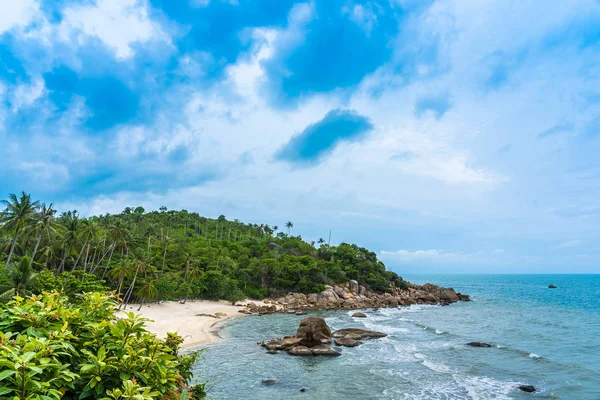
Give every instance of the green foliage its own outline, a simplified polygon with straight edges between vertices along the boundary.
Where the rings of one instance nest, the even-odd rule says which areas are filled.
[[[21,399],[150,399],[155,398],[178,399],[191,376],[194,355],[179,356],[177,352],[182,340],[173,334],[164,340],[158,339],[145,329],[145,319],[130,313],[119,319],[115,314],[115,301],[109,296],[96,293],[79,295],[73,300],[54,292],[35,295],[30,298],[17,297],[0,308],[0,394],[2,398]]]
[[[353,244],[344,243],[331,247],[322,240],[317,241],[319,246],[291,234],[294,227],[291,221],[282,225],[288,233],[278,232],[276,226],[249,224],[228,220],[223,214],[213,220],[192,212],[167,210],[164,206],[158,211],[147,212],[141,207],[126,207],[121,214],[80,218],[76,211],[68,211],[55,218],[52,206],[41,206],[23,193],[20,198],[10,196],[0,224],[0,237],[5,245],[0,248],[0,259],[6,259],[14,246],[14,257],[32,254],[34,269],[41,271],[28,289],[35,293],[56,289],[69,296],[92,291],[115,290],[124,302],[145,302],[199,298],[237,300],[243,296],[254,298],[282,295],[292,291],[307,293],[321,291],[324,286],[342,283],[352,279],[376,291],[387,292],[391,283],[400,280],[396,274],[387,270],[375,253]]]

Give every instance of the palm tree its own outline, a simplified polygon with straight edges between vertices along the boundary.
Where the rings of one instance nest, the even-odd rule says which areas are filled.
[[[195,280],[199,278],[202,273],[201,269],[197,266],[195,264],[189,271],[188,276],[190,280],[189,284],[187,289],[185,298],[180,303],[184,305],[189,297],[191,287],[194,281]],[[185,280],[184,283],[185,285]]]
[[[31,266],[31,259],[27,256],[23,256],[18,263],[10,265],[4,269],[10,283],[8,290],[4,291],[4,293],[0,294],[0,300],[8,299],[14,295],[20,295],[27,291],[36,275]]]
[[[274,225],[272,228],[274,234],[278,229],[278,225]]]
[[[325,240],[323,238],[319,238],[318,241],[319,244],[321,244],[325,243]]]
[[[125,310],[130,301],[134,290],[137,277],[139,273],[139,272],[144,271],[147,266],[144,261],[140,259],[136,259],[134,262],[135,270],[132,282],[130,286],[125,294],[124,299],[124,303],[120,304],[123,305]]]
[[[50,234],[56,232],[55,226],[56,226],[54,215],[55,215],[56,211],[53,207],[53,204],[51,203],[47,206],[45,203],[41,205],[37,221],[35,225],[39,232],[37,241],[31,256],[32,263],[34,262],[37,251],[44,233],[47,232]]]
[[[158,296],[158,291],[154,284],[153,280],[147,280],[141,288],[136,292],[136,296],[141,300],[139,307],[137,311],[139,312],[146,301],[151,301],[155,300]]]
[[[295,226],[294,225],[292,221],[288,221],[286,224],[286,228],[288,229],[288,237],[290,234],[291,229]]]
[[[2,202],[7,208],[1,213],[1,221],[3,226],[8,230],[14,232],[14,237],[12,241],[5,267],[9,265],[20,232],[26,227],[34,221],[35,213],[39,206],[39,201],[32,201],[30,195],[22,192],[19,199],[15,194],[9,194],[9,200],[2,200]]]
[[[76,260],[71,270],[71,272],[75,270],[80,260],[84,250],[87,246],[87,252],[89,252],[90,243],[94,237],[98,234],[98,224],[94,219],[90,218],[89,219],[83,220],[79,229],[78,235],[83,239],[83,244]],[[88,256],[86,252],[86,260]]]
[[[122,286],[125,279],[130,275],[131,269],[129,263],[125,261],[123,261],[114,267],[110,270],[109,277],[118,281],[118,285],[117,290],[117,297],[120,297],[121,293]]]
[[[76,211],[70,211],[62,214],[61,218],[65,220],[66,222],[65,226],[66,230],[61,242],[61,246],[63,250],[63,257],[59,266],[55,273],[57,277],[63,270],[65,265],[66,259],[69,256],[77,242],[78,241],[80,222],[78,215]]]

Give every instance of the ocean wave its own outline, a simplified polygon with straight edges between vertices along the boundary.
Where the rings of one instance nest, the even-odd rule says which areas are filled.
[[[541,358],[541,356],[535,353],[529,353],[529,355],[528,355],[530,358],[537,359]]]

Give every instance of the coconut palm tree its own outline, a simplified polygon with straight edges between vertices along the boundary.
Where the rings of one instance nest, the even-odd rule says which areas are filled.
[[[32,262],[34,262],[36,254],[40,244],[42,238],[45,233],[51,234],[56,233],[56,226],[55,215],[56,211],[53,207],[53,204],[51,203],[47,206],[44,202],[40,207],[40,209],[37,220],[34,227],[38,229],[38,237],[33,251],[31,257]]]
[[[286,228],[288,229],[288,237],[290,234],[291,229],[295,226],[294,225],[292,221],[288,221],[286,224]]]
[[[155,300],[158,296],[158,291],[154,284],[154,281],[148,279],[144,284],[144,285],[140,287],[136,293],[136,296],[140,299],[140,303],[139,307],[137,311],[139,312],[146,301],[151,301]]]
[[[14,237],[12,241],[5,267],[9,265],[19,234],[35,220],[35,213],[39,206],[39,201],[32,201],[32,200],[30,195],[22,192],[19,199],[15,194],[9,194],[9,199],[0,202],[6,206],[6,209],[2,212],[0,221],[5,228],[9,231],[14,232]]]
[[[188,284],[188,288],[187,289],[185,298],[181,301],[180,302],[181,304],[185,304],[188,298],[190,293],[191,287],[194,281],[200,277],[202,273],[202,270],[196,265],[194,265],[189,271],[188,276],[190,280]],[[185,285],[185,280],[184,283]]]
[[[94,219],[90,218],[82,221],[78,234],[81,239],[83,240],[83,244],[76,260],[71,270],[71,272],[76,268],[78,264],[85,249],[87,248],[87,252],[89,253],[90,242],[93,240],[98,233],[99,229],[98,223]],[[86,252],[86,260],[88,256]]]
[[[64,269],[66,259],[71,253],[73,249],[76,245],[78,241],[80,225],[80,220],[77,211],[73,210],[75,211],[64,212],[61,217],[65,222],[66,231],[61,241],[61,246],[63,250],[63,257],[59,266],[56,272],[57,277]]]
[[[31,259],[27,256],[23,256],[18,263],[12,264],[5,268],[5,270],[9,283],[9,287],[0,296],[0,302],[9,299],[15,295],[20,295],[27,291],[36,275],[31,266]]]
[[[116,294],[117,292],[117,297],[120,297],[121,293],[122,286],[124,281],[129,275],[131,271],[130,264],[124,260],[113,267],[109,273],[109,277],[115,280],[117,280],[118,284]]]

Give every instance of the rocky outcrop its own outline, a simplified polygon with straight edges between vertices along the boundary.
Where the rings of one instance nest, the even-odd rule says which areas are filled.
[[[356,312],[352,314],[352,317],[357,318],[365,318],[368,316],[364,313],[360,312]]]
[[[547,287],[551,289],[555,289],[558,287],[552,284],[551,284]]]
[[[362,285],[356,280],[351,280],[344,284],[333,286],[326,285],[323,291],[306,295],[301,293],[289,293],[285,296],[274,299],[265,299],[262,304],[249,303],[246,310],[251,314],[266,314],[278,311],[298,311],[297,315],[304,315],[305,310],[316,309],[342,309],[346,310],[372,308],[385,308],[411,305],[416,304],[433,304],[446,305],[461,301],[470,301],[470,296],[455,292],[453,288],[444,288],[433,284],[417,285],[402,281],[402,285],[396,287],[392,282],[387,293],[377,293]]]
[[[470,342],[465,344],[468,346],[475,347],[479,347],[488,348],[492,347],[490,344],[482,342]]]
[[[523,385],[519,386],[519,389],[525,392],[532,393],[536,391],[535,387],[531,385]]]
[[[269,354],[276,354],[277,351],[284,351],[293,356],[338,356],[342,354],[331,346],[332,338],[335,338],[335,344],[339,346],[350,347],[354,347],[359,345],[365,340],[369,340],[387,336],[385,333],[370,331],[354,328],[348,328],[339,330],[332,333],[329,327],[323,318],[319,317],[308,317],[302,320],[295,336],[288,336],[281,339],[277,339],[261,342],[260,345],[266,348]]]

